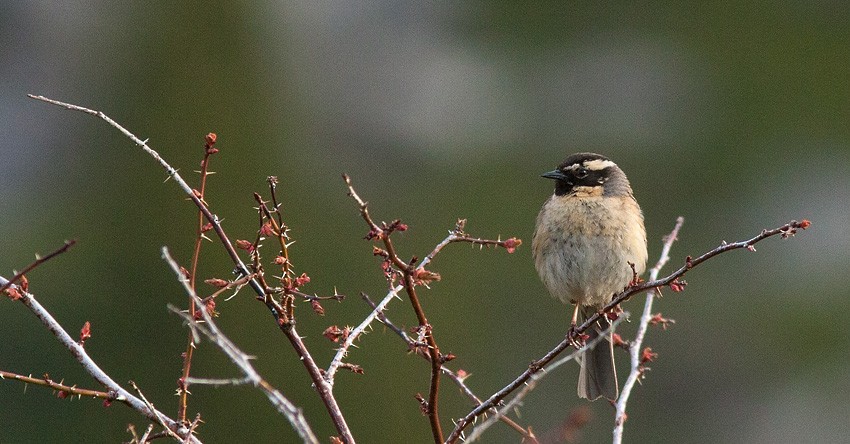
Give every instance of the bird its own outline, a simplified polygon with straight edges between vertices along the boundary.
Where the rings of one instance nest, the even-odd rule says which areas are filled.
[[[555,181],[554,194],[545,201],[538,215],[532,243],[532,251],[535,267],[543,284],[551,295],[565,303],[574,304],[569,336],[573,333],[579,319],[584,320],[599,311],[646,269],[647,245],[643,214],[625,174],[615,163],[603,155],[592,153],[577,153],[569,156],[554,170],[541,175]],[[592,349],[584,352],[579,356],[580,368],[577,392],[578,396],[592,401],[603,397],[614,403],[619,393],[609,320],[606,316],[600,316],[598,321],[584,333],[588,342],[603,334],[608,337]]]

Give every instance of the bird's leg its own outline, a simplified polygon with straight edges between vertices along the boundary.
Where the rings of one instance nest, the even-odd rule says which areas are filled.
[[[584,340],[583,335],[579,334],[576,330],[579,310],[580,306],[577,302],[575,304],[571,320],[570,327],[567,333],[567,338],[571,344],[576,348],[579,348],[584,345]]]

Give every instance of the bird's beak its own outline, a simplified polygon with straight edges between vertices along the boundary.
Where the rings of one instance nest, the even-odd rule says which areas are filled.
[[[566,180],[567,178],[568,177],[559,170],[552,170],[554,171],[547,172],[541,175],[541,177],[558,180]]]

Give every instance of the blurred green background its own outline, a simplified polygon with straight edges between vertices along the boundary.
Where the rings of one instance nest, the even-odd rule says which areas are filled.
[[[447,4],[315,2],[197,3],[191,6],[166,2],[79,3],[7,2],[0,17],[0,270],[4,276],[73,237],[77,247],[29,275],[32,291],[72,334],[88,319],[94,332],[85,348],[119,382],[134,380],[156,406],[176,416],[176,387],[187,330],[165,304],[185,305],[187,299],[159,256],[163,245],[188,264],[197,212],[151,159],[103,121],[27,99],[25,93],[41,94],[104,111],[142,138],[193,181],[206,132],[218,132],[220,153],[213,160],[207,199],[233,238],[251,238],[257,227],[251,192],[266,193],[265,176],[278,175],[285,214],[292,228],[294,265],[314,279],[305,290],[327,294],[335,288],[351,297],[342,304],[326,303],[327,316],[318,318],[304,303],[298,307],[299,329],[320,364],[327,366],[335,347],[319,334],[329,325],[356,325],[368,311],[358,292],[381,298],[386,289],[362,222],[339,177],[347,172],[379,221],[400,218],[412,228],[395,239],[402,255],[424,257],[460,216],[469,219],[468,232],[481,237],[516,236],[528,241],[516,254],[451,245],[432,265],[444,278],[421,294],[441,348],[459,356],[450,366],[471,372],[467,384],[482,397],[500,388],[564,337],[569,309],[547,296],[532,266],[529,244],[537,211],[553,184],[538,177],[574,151],[597,151],[612,157],[628,174],[645,214],[652,262],[678,214],[686,218],[673,261],[805,216],[814,227],[791,241],[767,240],[753,253],[738,251],[717,258],[690,273],[685,293],[668,292],[655,308],[678,322],[670,330],[652,329],[645,343],[660,355],[629,404],[626,442],[733,443],[846,442],[850,434],[847,277],[850,254],[850,10],[841,1],[808,2],[729,2],[581,5],[456,2]],[[428,366],[391,333],[376,325],[349,357],[366,375],[339,374],[335,392],[359,443],[430,442],[430,431],[413,395],[427,392]],[[121,404],[106,409],[94,400],[60,400],[44,389],[6,381],[0,384],[0,443],[128,441],[127,423],[143,430],[147,422]],[[258,369],[300,406],[323,441],[334,431],[301,366],[264,307],[246,291],[219,306],[220,324],[256,361]],[[189,414],[201,413],[203,442],[296,442],[296,436],[260,393],[251,389],[193,386]],[[0,300],[0,369],[96,388],[71,357],[22,305]],[[585,404],[575,397],[576,367],[557,370],[524,403],[519,421],[553,442],[568,413]],[[193,369],[196,376],[233,377],[238,373],[209,343],[201,343]],[[580,441],[609,442],[613,410],[597,401]],[[231,266],[217,242],[205,245],[201,276],[228,278]],[[444,424],[470,410],[467,400],[448,382],[442,392]],[[387,314],[402,326],[416,325],[407,301],[395,301]],[[519,443],[518,434],[497,424],[482,442]],[[639,314],[642,296],[626,306]]]

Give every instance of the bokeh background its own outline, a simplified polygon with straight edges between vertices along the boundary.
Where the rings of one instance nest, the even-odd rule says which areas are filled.
[[[134,380],[157,407],[176,415],[175,391],[187,330],[165,304],[185,305],[185,296],[159,256],[164,245],[186,264],[191,254],[196,212],[153,161],[103,121],[25,98],[29,92],[100,109],[145,139],[190,180],[202,156],[203,135],[212,130],[220,137],[207,199],[233,238],[251,238],[257,227],[251,192],[265,192],[265,177],[276,174],[293,237],[294,265],[314,278],[306,290],[351,295],[343,304],[327,303],[324,318],[299,305],[299,328],[317,360],[326,367],[335,349],[320,333],[327,325],[355,325],[369,310],[356,295],[384,296],[385,285],[353,202],[346,195],[339,173],[349,173],[377,219],[401,218],[412,228],[396,238],[403,255],[425,256],[460,216],[469,219],[468,232],[484,237],[517,236],[530,243],[534,218],[553,185],[539,176],[574,151],[597,151],[612,157],[627,172],[645,213],[652,261],[679,214],[687,220],[673,252],[674,264],[726,241],[741,240],[795,218],[810,218],[813,228],[791,240],[768,239],[753,253],[738,251],[717,258],[690,273],[685,293],[668,293],[655,307],[678,322],[669,330],[652,329],[646,342],[660,355],[630,402],[627,442],[734,443],[846,442],[850,433],[850,330],[847,326],[850,195],[850,10],[841,2],[654,2],[629,5],[516,4],[512,2],[384,3],[338,2],[98,3],[6,2],[0,15],[0,267],[4,276],[73,237],[77,247],[29,275],[33,292],[71,333],[91,320],[94,335],[85,348],[118,382]],[[422,296],[442,348],[459,356],[450,366],[470,372],[469,386],[483,397],[502,387],[564,336],[569,309],[547,296],[534,271],[528,242],[514,254],[452,245],[432,265],[444,278]],[[428,364],[407,352],[399,339],[378,325],[349,357],[365,368],[365,375],[340,374],[335,391],[356,437],[363,443],[430,442],[430,431],[413,395],[427,390]],[[44,389],[5,381],[0,384],[0,443],[129,441],[128,423],[143,430],[147,422],[120,403],[106,409],[96,400],[60,400]],[[220,324],[255,360],[262,373],[301,406],[322,440],[334,433],[303,369],[266,310],[246,292],[220,305]],[[287,422],[254,389],[194,387],[189,410],[206,420],[199,432],[205,442],[297,442]],[[97,387],[23,306],[0,300],[0,369]],[[520,409],[520,421],[554,442],[566,417],[584,404],[575,397],[576,367],[555,371]],[[234,377],[237,371],[210,345],[202,342],[193,369],[196,376]],[[579,442],[608,442],[612,426],[612,410],[597,401]],[[229,277],[231,266],[217,243],[205,245],[201,277]],[[471,407],[451,384],[444,384],[442,411],[446,427]],[[396,301],[388,313],[401,326],[416,324],[406,301]],[[519,435],[497,424],[482,442],[516,443]],[[643,303],[633,300],[626,309],[639,314]]]

